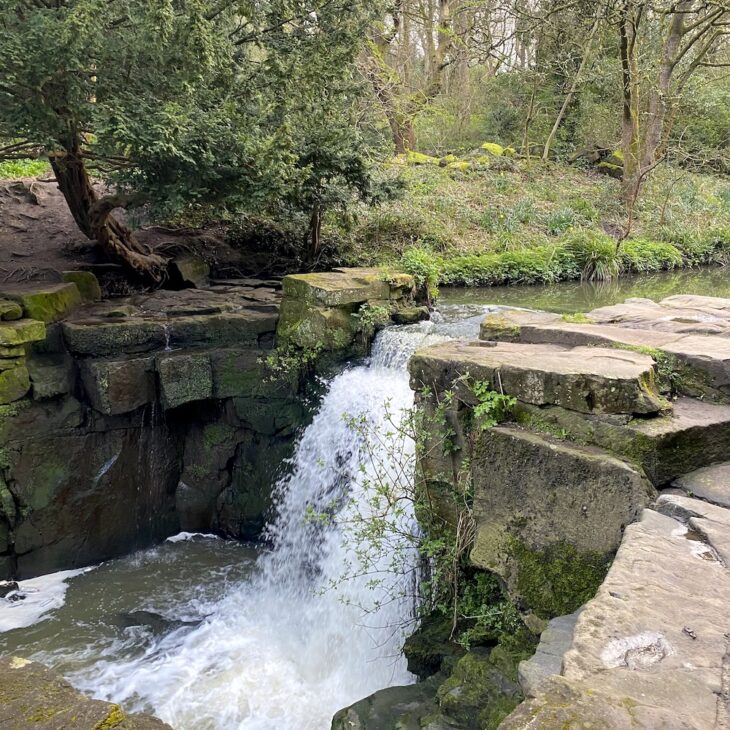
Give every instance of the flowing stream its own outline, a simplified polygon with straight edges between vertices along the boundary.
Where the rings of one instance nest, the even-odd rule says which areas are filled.
[[[33,658],[57,668],[77,687],[99,698],[121,703],[128,710],[153,712],[178,730],[321,730],[329,728],[332,716],[339,709],[379,689],[413,681],[401,653],[404,636],[414,627],[418,557],[410,541],[393,536],[384,551],[363,554],[362,544],[345,525],[356,526],[369,516],[375,483],[400,488],[411,476],[413,443],[401,430],[403,414],[413,404],[406,366],[411,353],[423,345],[456,337],[475,337],[485,306],[450,307],[448,314],[418,325],[391,328],[378,335],[369,362],[346,369],[332,380],[315,418],[301,436],[288,474],[277,487],[277,518],[267,529],[271,549],[256,553],[252,548],[204,536],[182,536],[155,549],[104,564],[80,575],[70,574],[59,581],[28,581],[26,588],[38,590],[31,627],[22,602],[2,609],[6,627],[23,627],[0,634],[0,650]],[[418,529],[409,509],[392,516],[399,533]],[[41,619],[45,589],[50,585],[47,614]],[[357,429],[345,419],[346,415],[357,420]]]

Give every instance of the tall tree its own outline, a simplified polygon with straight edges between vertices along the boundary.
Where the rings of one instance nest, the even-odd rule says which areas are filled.
[[[298,158],[303,143],[297,131],[303,114],[317,106],[304,102],[318,96],[332,104],[350,103],[351,71],[374,8],[371,0],[141,0],[0,0],[0,139],[6,139],[0,157],[46,155],[79,229],[142,279],[154,283],[165,277],[165,259],[145,249],[114,213],[119,206],[149,204],[171,213],[191,203],[225,204],[234,207],[262,207],[289,193],[298,183],[307,164]],[[99,194],[90,176],[101,177],[109,193]]]
[[[630,229],[636,202],[644,180],[665,157],[678,111],[689,80],[703,66],[726,65],[719,55],[727,49],[727,40],[730,35],[730,4],[725,0],[689,0],[671,1],[619,0],[614,18],[618,31],[622,76],[623,105],[622,122],[622,150],[624,158],[623,195],[628,215],[627,234]]]

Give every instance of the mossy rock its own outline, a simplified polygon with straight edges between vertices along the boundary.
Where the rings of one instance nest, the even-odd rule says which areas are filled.
[[[0,323],[0,347],[5,348],[17,348],[28,343],[40,341],[46,338],[46,328],[43,322],[32,319],[19,319],[19,320]],[[5,356],[5,352],[0,352],[0,355]]]
[[[623,176],[623,166],[610,163],[611,162],[604,161],[597,164],[596,169],[601,173],[620,180]]]
[[[476,648],[466,653],[457,663],[451,675],[437,690],[437,699],[442,713],[457,722],[459,727],[465,730],[491,730],[514,709],[522,698],[520,688],[516,681],[510,679],[492,659],[490,649]]]
[[[157,369],[159,376],[163,408],[168,410],[187,403],[213,398],[213,382],[212,371],[209,353],[205,352],[195,353],[178,354],[167,356],[159,356],[157,360]]]
[[[98,279],[92,272],[79,270],[77,271],[67,271],[63,272],[63,278],[65,282],[75,284],[83,300],[87,302],[97,302],[101,300],[102,294]]]
[[[16,293],[6,293],[7,297],[16,301],[22,306],[25,316],[30,319],[39,320],[47,324],[61,320],[82,303],[81,295],[75,283],[65,283],[35,288]]]
[[[0,404],[9,404],[22,398],[30,391],[30,379],[28,370],[24,365],[14,368],[0,371]]]
[[[8,299],[0,298],[0,320],[8,321],[20,319],[22,317],[23,313],[22,307],[16,302]]]
[[[481,145],[481,149],[486,151],[492,155],[500,157],[505,153],[505,148],[500,145],[496,143],[486,142]]]
[[[447,169],[462,172],[468,172],[471,168],[471,163],[465,160],[461,160],[448,164]]]
[[[451,164],[459,161],[457,156],[452,154],[448,154],[439,160],[439,164],[441,167],[445,167]]]
[[[418,152],[410,151],[406,153],[406,159],[409,164],[414,165],[439,165],[440,159]]]

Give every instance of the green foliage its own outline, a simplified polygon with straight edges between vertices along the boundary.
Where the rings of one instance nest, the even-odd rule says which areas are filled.
[[[404,272],[414,276],[417,288],[425,288],[430,299],[438,297],[438,285],[440,277],[440,271],[441,261],[439,257],[433,255],[429,250],[422,248],[411,248],[405,252],[400,262],[401,267]]]
[[[683,265],[683,257],[681,251],[671,244],[666,242],[648,240],[640,238],[626,240],[622,243],[619,252],[621,270],[628,272],[648,272],[674,269]]]
[[[472,386],[472,391],[477,399],[478,403],[473,409],[474,419],[480,431],[485,431],[510,418],[517,403],[516,398],[502,394],[492,389],[490,384],[484,381],[477,381]]]
[[[0,41],[0,140],[16,140],[21,150],[38,150],[61,161],[79,156],[97,175],[161,214],[172,215],[208,206],[218,212],[244,210],[278,215],[298,213],[308,222],[313,210],[343,209],[354,196],[368,196],[369,177],[354,119],[353,101],[360,86],[353,67],[376,5],[368,0],[355,3],[291,0],[269,3],[219,3],[212,0],[173,0],[169,2],[73,0],[50,3],[4,0]]]
[[[376,331],[390,322],[391,314],[391,310],[389,306],[375,305],[367,301],[358,311],[354,316],[357,320],[360,334],[366,341],[370,340]]]
[[[17,160],[10,160],[0,161],[0,179],[14,179],[26,177],[37,177],[49,172],[49,166],[47,162],[42,160],[22,159]]]
[[[519,631],[523,626],[519,613],[513,603],[505,594],[503,587],[496,575],[480,571],[465,581],[465,586],[459,603],[460,629],[456,637],[458,642],[466,648],[474,644],[481,644],[502,639]]]
[[[615,278],[621,271],[621,262],[618,254],[616,241],[606,234],[590,231],[584,231],[573,235],[565,242],[565,248],[568,254],[572,258],[581,274],[581,278],[591,281],[605,281]]]
[[[296,381],[303,374],[309,371],[314,365],[322,353],[324,347],[320,344],[312,348],[304,349],[297,346],[292,343],[286,343],[271,351],[262,361],[268,372],[267,378],[270,383],[280,380]]]

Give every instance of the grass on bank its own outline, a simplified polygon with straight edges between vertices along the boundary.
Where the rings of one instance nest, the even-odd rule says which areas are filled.
[[[499,160],[495,167],[463,170],[432,165],[386,166],[381,173],[385,183],[400,178],[404,189],[398,197],[373,208],[362,208],[347,229],[331,224],[325,234],[345,240],[344,253],[348,265],[398,265],[432,284],[477,286],[519,283],[548,283],[584,277],[595,280],[610,279],[622,273],[661,271],[696,265],[730,263],[730,179],[698,174],[667,166],[657,169],[643,192],[631,237],[618,246],[615,235],[624,221],[620,195],[620,182],[591,170],[555,163]]]

